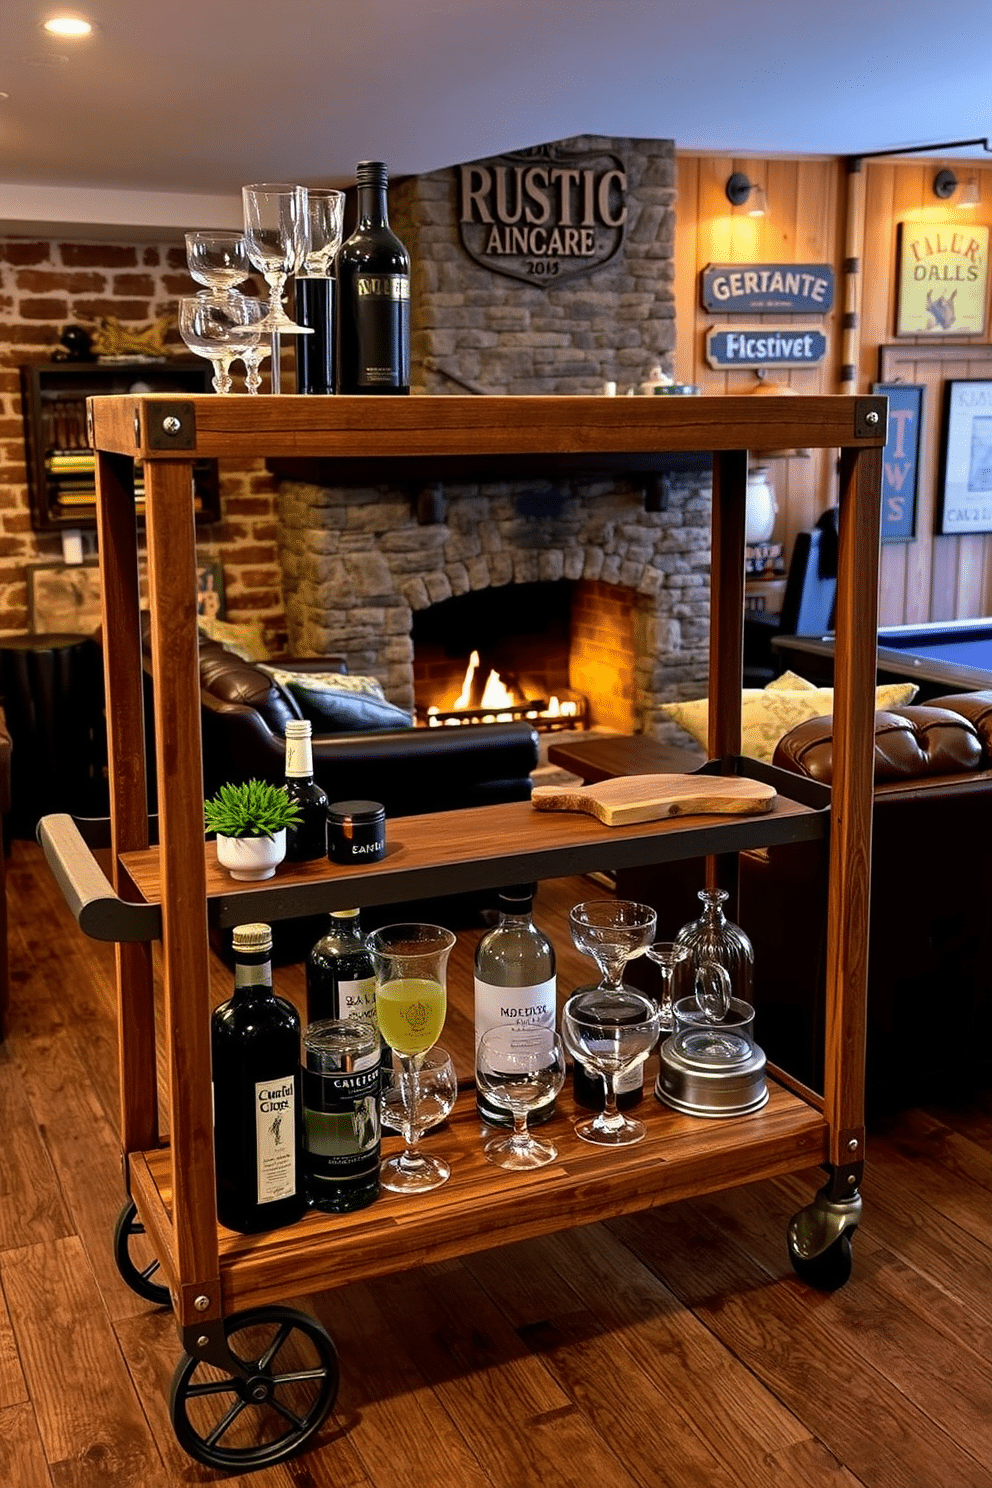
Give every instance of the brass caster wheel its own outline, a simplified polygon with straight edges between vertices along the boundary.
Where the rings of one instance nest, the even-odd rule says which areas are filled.
[[[114,1232],[114,1256],[118,1271],[126,1284],[140,1297],[159,1306],[170,1307],[171,1299],[168,1288],[154,1279],[160,1270],[159,1262],[151,1253],[147,1245],[142,1246],[140,1238],[146,1234],[143,1224],[138,1220],[135,1203],[128,1201],[119,1215]],[[135,1260],[131,1247],[137,1251],[139,1259]]]
[[[236,1376],[185,1353],[175,1371],[170,1396],[170,1414],[178,1442],[191,1457],[209,1466],[240,1473],[284,1461],[298,1453],[318,1429],[333,1406],[338,1391],[339,1371],[336,1346],[320,1324],[305,1314],[284,1307],[266,1306],[231,1315],[223,1321],[229,1351],[247,1372]]]
[[[790,1260],[797,1275],[806,1283],[824,1291],[836,1291],[848,1281],[852,1268],[852,1237],[860,1220],[862,1201],[857,1192],[841,1200],[830,1199],[829,1186],[819,1192],[811,1204],[794,1215],[789,1225],[787,1238]]]

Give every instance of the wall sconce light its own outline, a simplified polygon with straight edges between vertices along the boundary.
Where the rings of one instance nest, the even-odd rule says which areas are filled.
[[[933,181],[933,192],[936,197],[942,200],[948,200],[957,189],[958,183],[957,177],[954,171],[948,168],[944,168],[937,172]]]
[[[758,217],[766,215],[768,209],[764,188],[758,183],[753,183],[745,173],[735,172],[727,180],[725,189],[727,198],[736,208],[748,203],[747,215]]]
[[[943,168],[935,175],[932,189],[937,199],[946,200],[953,196],[958,189],[959,181],[955,172],[949,168]],[[981,205],[981,199],[977,176],[971,175],[961,188],[961,193],[956,204],[960,208],[970,209]]]

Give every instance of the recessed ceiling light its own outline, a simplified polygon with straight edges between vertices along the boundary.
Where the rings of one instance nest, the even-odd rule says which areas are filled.
[[[82,37],[92,33],[93,25],[82,17],[70,15],[61,15],[50,18],[43,22],[43,29],[50,33],[63,37]]]

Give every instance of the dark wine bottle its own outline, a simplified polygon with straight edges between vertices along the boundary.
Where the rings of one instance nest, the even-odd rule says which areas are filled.
[[[214,1011],[212,1018],[214,1125],[218,1215],[221,1224],[240,1233],[257,1233],[295,1222],[305,1211],[300,1068],[301,1021],[294,1005],[274,995],[270,963],[272,935],[268,924],[250,924],[234,928],[235,980],[233,996]]]
[[[384,163],[365,161],[357,165],[358,218],[355,230],[340,248],[336,260],[338,295],[337,340],[337,392],[344,394],[408,394],[410,379],[410,260],[406,249],[389,227],[387,203],[387,171]]]
[[[296,393],[312,395],[326,395],[335,393],[335,282],[332,277],[298,275],[294,280],[295,316],[297,324],[311,328],[312,334],[293,337],[296,365]]]
[[[286,754],[285,779],[286,794],[301,807],[302,819],[298,826],[287,826],[286,857],[288,861],[309,861],[325,856],[328,796],[313,780],[311,725],[308,720],[289,720],[285,727]]]
[[[307,1014],[309,1023],[325,1020],[361,1019],[377,1025],[375,1011],[375,977],[371,957],[364,943],[358,908],[331,911],[328,931],[311,947],[306,966]]]

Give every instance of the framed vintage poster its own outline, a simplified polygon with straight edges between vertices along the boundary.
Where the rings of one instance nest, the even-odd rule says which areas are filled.
[[[992,381],[968,379],[948,381],[945,385],[945,402],[941,467],[939,533],[944,534],[992,533]]]
[[[904,222],[899,223],[897,335],[916,336],[961,336],[985,334],[990,227],[949,222],[939,223]]]
[[[886,395],[889,401],[888,436],[883,455],[881,524],[880,538],[882,542],[905,541],[915,538],[920,446],[924,392],[923,385],[896,383],[875,383],[872,388],[873,393]]]
[[[219,562],[207,562],[197,566],[197,614],[210,619],[224,619],[226,612],[223,568]]]

